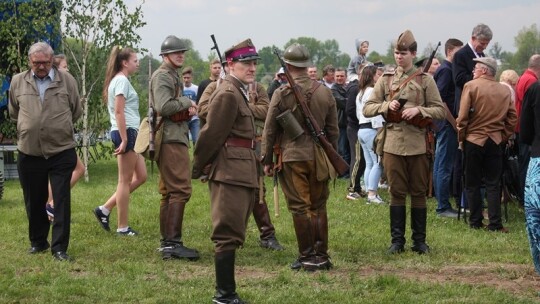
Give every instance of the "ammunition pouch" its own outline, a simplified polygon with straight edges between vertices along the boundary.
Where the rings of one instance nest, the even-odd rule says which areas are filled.
[[[187,109],[178,112],[168,117],[171,121],[175,122],[179,122],[188,121],[191,119],[191,115],[190,117],[189,112]]]
[[[386,116],[386,122],[393,123],[399,123],[403,121],[407,123],[408,124],[416,126],[420,128],[425,128],[430,125],[432,124],[432,119],[427,117],[423,117],[419,114],[409,120],[406,120],[402,118],[402,110],[398,111],[388,110],[388,112]]]
[[[292,113],[291,109],[287,109],[275,118],[282,128],[286,136],[288,136],[292,140],[294,140],[304,133],[304,130]]]

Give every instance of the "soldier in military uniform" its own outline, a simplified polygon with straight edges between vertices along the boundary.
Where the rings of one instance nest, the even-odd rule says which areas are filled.
[[[189,143],[188,134],[189,130],[188,125],[191,116],[196,114],[196,109],[189,98],[182,96],[182,85],[177,70],[182,66],[184,59],[184,54],[188,49],[186,44],[175,36],[167,36],[161,46],[161,55],[163,59],[163,63],[152,75],[150,87],[150,92],[156,111],[161,115],[163,132],[162,142],[157,163],[160,174],[159,189],[161,195],[160,206],[160,214],[161,250],[163,259],[184,258],[192,260],[199,258],[199,254],[196,250],[185,247],[182,240],[182,226],[185,207],[191,196],[192,190],[189,167],[190,163],[188,149]]]
[[[406,202],[407,193],[411,196],[411,222],[413,246],[412,250],[420,254],[426,253],[430,250],[426,242],[426,195],[428,187],[429,169],[429,158],[427,154],[426,138],[427,130],[423,124],[417,122],[432,119],[445,119],[445,111],[436,85],[432,77],[417,70],[413,65],[413,61],[416,56],[417,44],[412,33],[408,29],[398,37],[394,55],[398,67],[395,72],[386,73],[378,80],[370,97],[364,106],[363,113],[365,117],[373,117],[382,114],[387,122],[385,139],[383,143],[383,164],[388,180],[391,198],[390,205],[390,223],[392,242],[388,253],[403,253],[405,242]],[[397,114],[398,120],[390,119]],[[399,100],[406,103],[401,106]]]
[[[258,162],[259,184],[259,189],[257,190],[253,208],[253,215],[260,234],[260,238],[259,243],[262,248],[279,251],[284,249],[276,238],[274,225],[272,224],[265,196],[266,191],[263,180],[264,176],[262,166]],[[262,137],[262,133],[266,117],[268,111],[269,99],[264,87],[254,81],[248,88],[249,103],[249,107],[253,114],[255,119],[256,133],[256,143],[257,141],[256,153],[259,160],[261,157],[260,144]],[[210,83],[203,93],[199,103],[198,112],[199,117],[204,126],[206,119],[210,97],[222,81],[218,80]]]
[[[258,185],[257,160],[255,152],[256,142],[256,131],[253,113],[248,104],[248,85],[254,81],[258,54],[252,40],[248,39],[228,49],[225,53],[230,74],[225,77],[210,99],[206,123],[202,129],[194,151],[194,160],[192,177],[208,179],[211,201],[212,233],[211,238],[215,245],[216,292],[213,303],[245,303],[237,296],[234,272],[236,249],[244,243],[248,219],[252,211]]]
[[[282,168],[279,174],[279,180],[288,205],[288,209],[292,214],[299,252],[299,258],[291,265],[292,269],[297,270],[302,268],[308,271],[326,270],[332,267],[328,252],[328,225],[326,205],[329,194],[328,184],[330,177],[328,170],[324,172],[319,168],[321,164],[316,161],[316,145],[312,136],[305,125],[305,121],[290,86],[285,86],[276,90],[271,101],[263,133],[263,142],[262,147],[264,170],[268,177],[278,173],[273,171],[273,145],[278,144],[282,152]],[[294,44],[285,49],[284,58],[287,68],[304,95],[312,95],[307,103],[315,119],[321,128],[325,130],[328,141],[337,149],[338,132],[336,105],[330,89],[310,79],[307,73],[307,68],[311,65],[309,52],[305,46],[298,44]],[[298,136],[284,132],[275,117],[290,109],[293,115],[290,124],[296,121],[304,132]]]

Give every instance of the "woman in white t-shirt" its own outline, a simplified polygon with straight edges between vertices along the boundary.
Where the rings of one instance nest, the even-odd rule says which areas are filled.
[[[373,142],[379,128],[383,127],[384,119],[381,115],[367,119],[362,113],[364,105],[371,94],[375,83],[383,72],[373,65],[368,65],[362,69],[359,78],[359,92],[356,99],[356,105],[357,117],[359,121],[359,126],[358,137],[364,154],[366,166],[364,173],[364,181],[368,194],[367,203],[383,204],[384,202],[381,197],[377,194],[378,186],[382,170],[379,160],[373,149]]]
[[[136,72],[139,66],[137,55],[133,49],[114,46],[108,59],[103,92],[103,99],[107,106],[111,125],[111,138],[115,147],[114,154],[117,158],[118,168],[118,183],[116,191],[106,204],[95,208],[94,212],[99,222],[105,230],[109,230],[109,214],[114,206],[114,197],[116,198],[117,212],[117,235],[136,236],[137,232],[128,226],[128,210],[130,193],[146,181],[147,172],[143,157],[134,151],[134,147],[140,122],[139,107],[139,97],[127,77]]]

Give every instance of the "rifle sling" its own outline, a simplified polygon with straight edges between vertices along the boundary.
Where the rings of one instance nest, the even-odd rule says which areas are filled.
[[[321,83],[316,81],[312,81],[312,85],[309,91],[305,94],[306,100],[305,99],[306,104],[306,108],[309,112],[310,111],[309,107],[310,101],[311,103],[311,98],[315,91],[320,87]],[[307,130],[308,132],[306,133],[310,133],[315,143],[319,143],[319,139],[318,138],[319,134],[322,134],[322,130],[315,130],[316,134],[314,134],[308,130]],[[299,112],[304,116],[304,121],[310,119],[306,116],[313,116],[311,115],[302,111]],[[296,102],[300,103],[300,100]],[[307,126],[306,125],[306,130],[307,128]]]

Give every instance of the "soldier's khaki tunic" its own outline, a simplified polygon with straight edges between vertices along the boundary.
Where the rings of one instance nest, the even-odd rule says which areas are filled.
[[[211,196],[213,230],[211,238],[214,242],[216,252],[233,250],[244,244],[247,222],[253,206],[255,191],[258,186],[255,150],[243,147],[225,146],[228,137],[255,140],[255,127],[253,114],[247,103],[247,96],[241,91],[242,83],[232,76],[228,74],[213,94],[209,102],[207,122],[202,129],[194,150],[193,171],[192,178],[199,178],[205,165],[211,164],[210,172],[208,177]]]
[[[294,214],[306,214],[322,212],[326,212],[326,202],[329,196],[328,179],[320,181],[317,179],[314,157],[315,142],[305,127],[304,119],[296,105],[296,100],[292,91],[287,85],[274,91],[264,128],[262,149],[264,157],[263,164],[272,164],[273,146],[278,140],[278,135],[282,135],[281,140],[278,142],[282,151],[283,170],[279,176],[282,189],[287,200],[289,210]],[[324,130],[329,141],[336,150],[338,137],[337,112],[334,99],[330,90],[321,84],[315,91],[308,105],[315,119],[319,125]],[[294,140],[284,134],[275,117],[287,109],[291,109],[296,119],[306,130],[303,135]],[[299,85],[304,93],[309,92],[312,88],[313,81],[305,73],[293,79]]]
[[[411,200],[413,207],[425,207],[425,197],[428,185],[429,167],[429,161],[426,155],[425,129],[403,122],[398,123],[387,123],[387,132],[383,150],[384,152],[383,163],[384,169],[388,177],[390,185],[391,205],[404,205],[407,193],[411,193]],[[398,86],[417,70],[413,67],[406,72],[399,66],[395,73],[385,73],[376,83],[373,92],[364,106],[363,113],[367,118],[382,114],[386,118],[391,100],[402,98],[408,99],[403,108],[417,107],[423,117],[427,117],[435,119],[445,119],[445,111],[441,98],[433,78],[425,73],[421,75],[422,82],[418,83],[416,77],[404,86],[404,88],[390,99],[390,89],[395,90]]]

